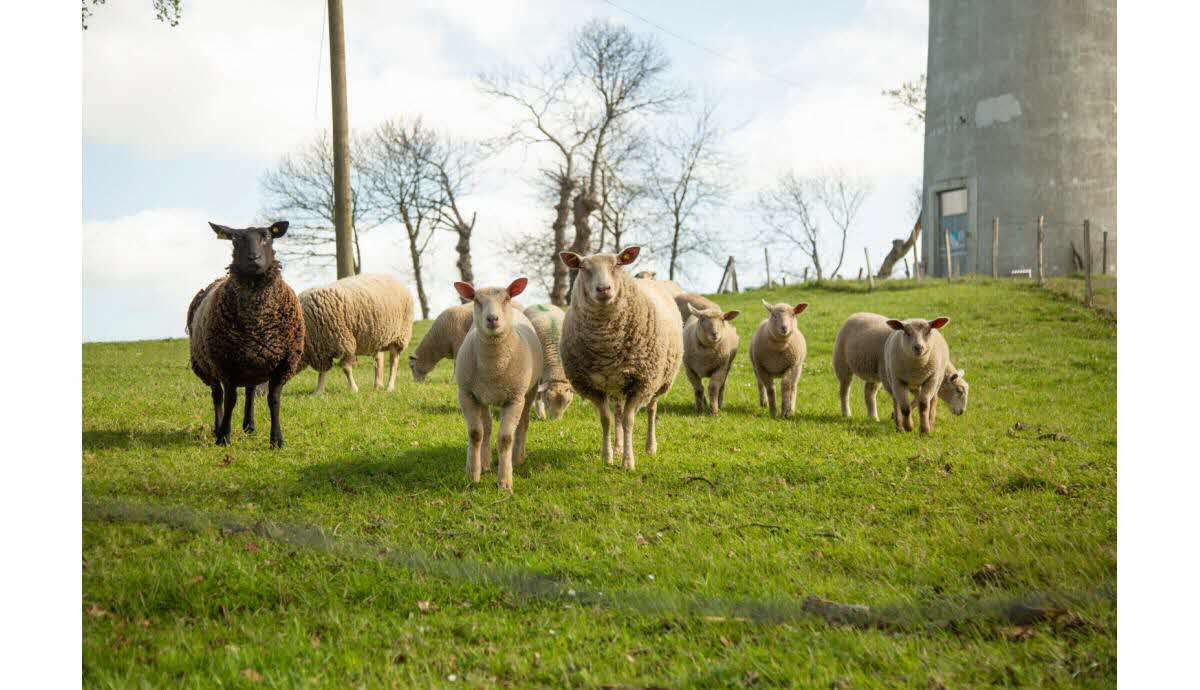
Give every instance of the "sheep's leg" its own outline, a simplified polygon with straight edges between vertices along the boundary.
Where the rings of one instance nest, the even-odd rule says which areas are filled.
[[[483,435],[480,453],[480,463],[482,472],[490,472],[492,464],[492,448],[491,443],[493,419],[490,409],[484,407],[481,416],[483,427]]]
[[[874,421],[879,421],[877,406],[877,394],[881,386],[880,382],[864,381],[864,400],[868,417]],[[848,395],[844,395],[843,402],[843,406],[848,407]]]
[[[852,372],[840,370],[836,372],[839,382],[839,392],[842,416],[848,418],[852,416],[850,405],[850,390],[853,378]],[[870,394],[871,388],[871,383],[867,381],[865,389],[867,393],[867,415],[871,416],[872,405],[873,399]]]
[[[514,451],[513,462],[518,465],[523,464],[526,458],[526,443],[528,427],[531,413],[535,399],[539,396],[536,389],[526,395],[523,401],[521,414],[516,431],[514,446]]]
[[[401,359],[401,350],[397,347],[393,347],[390,352],[390,364],[389,377],[386,391],[391,392],[395,390],[396,381]]]
[[[210,386],[214,412],[214,418],[213,427],[214,439],[219,439],[221,422],[223,415],[223,390],[220,384]]]
[[[794,415],[798,388],[798,381],[802,372],[802,362],[799,362],[787,371],[781,380],[781,387],[780,385],[782,399],[781,404],[782,407],[781,416],[785,418],[789,418]]]
[[[312,395],[323,395],[325,388],[326,376],[329,370],[322,370],[318,372],[318,380],[317,385]]]
[[[502,407],[499,423],[500,427],[497,446],[498,456],[498,487],[512,492],[513,487],[512,470],[516,431],[520,422],[520,418],[523,413],[523,401],[517,401]]]
[[[931,430],[929,416],[930,418],[930,402],[918,393],[918,419],[921,434],[929,434]]]
[[[774,382],[773,380],[768,383],[766,391],[769,410],[772,417],[776,416],[777,412],[776,399],[776,395]]]
[[[244,390],[246,398],[244,409],[243,424],[243,431],[248,434],[252,434],[255,432],[254,415],[254,408],[255,386],[246,386]]]
[[[656,431],[657,407],[657,396],[647,404],[647,429],[645,450],[648,455],[655,455],[657,450]]]
[[[710,378],[708,388],[708,410],[710,415],[717,415],[720,409],[726,377],[728,371],[724,368],[719,368]]]
[[[458,402],[467,427],[468,439],[466,470],[467,480],[475,484],[480,481],[482,472],[481,451],[485,437],[485,423],[483,418],[489,415],[486,407],[479,404],[469,392],[460,388],[458,392]]]
[[[359,392],[353,373],[353,358],[349,357],[344,357],[341,361],[341,367],[345,374],[352,392],[356,394]]]
[[[898,430],[907,431],[912,431],[913,427],[911,417],[912,409],[909,397],[909,393],[908,389],[902,386],[893,386],[897,417],[897,424]]]
[[[764,384],[763,379],[756,369],[755,372],[758,391],[759,407],[767,407],[767,398],[768,386]]]
[[[620,413],[621,417],[621,428],[623,443],[623,465],[626,470],[635,470],[635,458],[633,448],[633,436],[635,416],[639,406],[638,401],[632,396],[628,396]]]
[[[930,418],[929,422],[931,432],[935,428],[938,402],[939,399],[937,395],[931,396],[930,405]]]
[[[624,442],[625,438],[624,431],[624,401],[619,398],[613,398],[614,422],[615,429],[614,438],[614,453],[624,455]]]
[[[227,382],[224,386],[224,407],[221,421],[216,434],[216,444],[224,446],[230,444],[232,416],[237,402],[237,387]]]
[[[280,418],[280,412],[281,394],[283,386],[283,380],[273,377],[270,381],[268,389],[267,400],[271,419],[270,442],[270,448],[275,449],[280,449],[284,447],[284,441],[282,433]]]
[[[590,399],[596,408],[600,417],[602,433],[602,456],[605,463],[610,465],[614,462],[613,457],[612,438],[610,434],[613,421],[613,416],[609,406],[607,396],[598,398]]]
[[[708,405],[705,396],[702,377],[689,367],[685,366],[685,372],[694,392],[694,410],[698,413],[702,413]]]
[[[924,434],[928,434],[932,433],[933,427],[933,406],[936,401],[937,388],[927,384],[920,389],[917,394],[918,399],[920,432]]]

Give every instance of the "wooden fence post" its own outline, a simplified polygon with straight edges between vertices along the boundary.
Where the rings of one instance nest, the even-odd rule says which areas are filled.
[[[1102,234],[1103,239],[1102,252],[1102,259],[1101,274],[1109,274],[1108,255],[1108,232],[1106,229]]]
[[[873,291],[874,287],[874,277],[871,266],[868,249],[864,246],[864,254],[866,262],[866,271],[868,278],[868,287],[869,291]]]
[[[913,275],[916,282],[919,286],[921,279],[921,266],[918,259],[917,250],[918,242],[914,242],[912,251],[913,253]]]
[[[905,272],[905,277],[908,278],[910,277],[910,270],[908,262],[906,257],[902,259],[904,264]]]
[[[995,216],[993,220],[992,247],[992,278],[998,278],[998,262],[999,240],[999,218]]]
[[[944,232],[945,258],[946,277],[948,282],[950,282],[952,277],[951,239],[950,238],[949,230],[947,227]]]
[[[763,250],[764,252],[764,259],[766,271],[766,287],[769,288],[771,287],[771,280],[769,259],[768,248],[764,246]]]
[[[1040,215],[1037,222],[1037,234],[1036,238],[1037,260],[1037,278],[1039,287],[1044,287],[1045,283],[1044,254],[1044,241],[1045,237],[1044,230],[1044,215]]]
[[[861,281],[863,276],[863,269],[861,266],[859,269],[858,275],[856,280]]]
[[[1090,220],[1085,219],[1083,227],[1084,233],[1084,250],[1085,288],[1085,306],[1091,308],[1093,303],[1092,280],[1092,254],[1090,234]]]
[[[806,283],[808,282],[809,267],[806,266],[804,269],[803,278],[803,282]]]

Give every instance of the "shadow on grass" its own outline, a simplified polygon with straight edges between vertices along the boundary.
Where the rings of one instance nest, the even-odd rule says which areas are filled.
[[[196,433],[184,431],[152,431],[146,432],[117,429],[115,430],[98,430],[82,431],[82,449],[94,451],[114,449],[151,448],[171,448],[197,445]]]

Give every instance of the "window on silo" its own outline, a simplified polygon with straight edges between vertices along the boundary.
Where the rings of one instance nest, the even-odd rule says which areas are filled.
[[[945,267],[945,238],[948,234],[950,240],[952,274],[961,275],[967,255],[967,240],[969,225],[969,202],[967,189],[961,188],[939,193],[939,235],[935,243],[937,259],[936,270],[944,275]]]

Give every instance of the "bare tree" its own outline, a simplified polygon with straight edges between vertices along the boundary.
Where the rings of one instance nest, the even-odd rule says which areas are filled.
[[[363,176],[379,221],[399,222],[405,230],[413,274],[423,318],[429,319],[429,305],[424,282],[422,257],[431,242],[439,220],[438,200],[440,196],[438,179],[429,161],[435,157],[436,135],[417,118],[412,120],[391,120],[381,123],[374,131],[363,167]]]
[[[910,201],[910,211],[914,219],[912,227],[906,239],[893,239],[891,248],[881,264],[876,277],[881,278],[890,278],[897,263],[909,254],[918,241],[922,226],[924,212],[923,201],[923,191],[921,183],[917,183],[913,186]]]
[[[502,75],[482,75],[479,80],[484,93],[515,104],[522,113],[510,133],[492,145],[497,146],[516,144],[528,147],[536,145],[552,148],[555,153],[555,163],[541,170],[541,175],[554,189],[554,219],[550,227],[552,251],[548,252],[553,271],[549,295],[553,304],[565,307],[568,288],[568,270],[558,257],[558,253],[567,249],[566,228],[570,215],[572,194],[576,188],[581,151],[596,130],[589,122],[570,69],[561,69],[553,59],[542,64],[533,77],[517,73]]]
[[[625,26],[598,19],[586,23],[572,38],[572,51],[575,71],[586,86],[595,135],[588,144],[589,172],[573,201],[572,214],[575,234],[570,251],[585,253],[591,248],[590,215],[603,205],[599,193],[600,179],[606,158],[606,148],[622,123],[631,116],[642,111],[660,111],[672,105],[682,97],[682,93],[667,86],[664,79],[670,63],[660,45],[652,35],[638,36]]]
[[[668,130],[655,144],[647,183],[649,194],[657,208],[664,229],[660,248],[668,255],[668,278],[674,280],[679,269],[681,259],[692,253],[710,254],[715,239],[706,232],[702,217],[722,204],[730,189],[724,179],[726,162],[719,149],[721,132],[714,119],[715,103],[707,102],[702,104],[690,126],[677,126]]]
[[[871,189],[869,182],[839,170],[833,170],[810,176],[802,176],[793,171],[782,173],[771,188],[759,193],[759,203],[770,238],[780,240],[798,247],[810,260],[818,280],[824,279],[826,262],[821,259],[833,253],[827,245],[832,244],[837,247],[837,261],[829,276],[836,276],[842,267],[850,229]],[[829,242],[822,228],[824,222],[834,226],[835,242]]]
[[[454,233],[458,239],[455,246],[457,255],[456,266],[459,270],[461,280],[470,283],[474,282],[471,241],[478,214],[472,211],[469,221],[461,205],[461,199],[469,193],[474,172],[483,159],[482,149],[474,143],[453,140],[449,137],[434,133],[431,147],[425,152],[428,156],[426,162],[435,181],[434,190],[436,196],[429,202],[435,211],[434,222],[437,227]]]
[[[334,173],[332,143],[328,131],[323,131],[292,153],[282,156],[274,167],[264,173],[259,182],[264,204],[261,216],[274,219],[287,218],[291,223],[288,241],[277,246],[280,257],[285,261],[295,261],[309,271],[325,270],[336,265],[336,251],[334,221]],[[374,227],[366,195],[359,192],[362,188],[361,166],[364,142],[360,135],[352,138],[351,163],[351,211],[355,274],[362,272],[362,262],[359,234]]]
[[[599,198],[598,219],[601,228],[593,251],[601,252],[609,245],[615,253],[630,239],[626,236],[636,228],[648,224],[649,204],[648,188],[645,181],[650,158],[651,141],[639,132],[626,130],[619,132],[605,149],[597,192]]]
[[[924,127],[926,112],[926,90],[927,80],[925,74],[921,74],[917,79],[904,82],[897,88],[883,90],[881,94],[892,100],[895,105],[908,112],[911,118],[910,124],[916,127]]]

